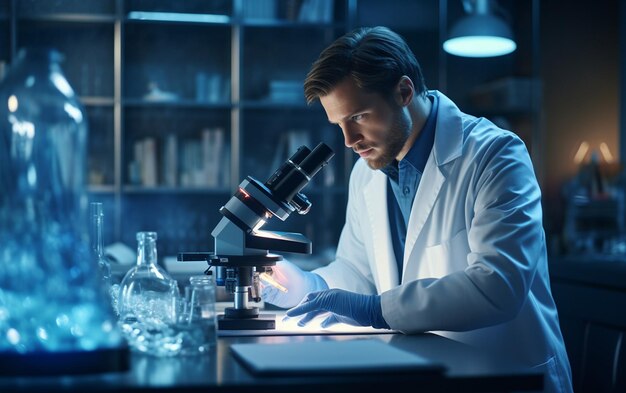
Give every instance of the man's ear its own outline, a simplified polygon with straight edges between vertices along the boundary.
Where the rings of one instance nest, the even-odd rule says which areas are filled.
[[[412,81],[408,76],[404,75],[400,79],[397,84],[394,93],[394,97],[397,104],[403,107],[407,106],[413,99],[415,90]]]

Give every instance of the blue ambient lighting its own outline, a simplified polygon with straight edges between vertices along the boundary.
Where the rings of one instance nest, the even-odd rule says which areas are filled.
[[[208,23],[225,24],[230,22],[230,17],[226,15],[208,14],[181,13],[165,12],[147,12],[133,11],[128,14],[128,19],[133,20],[166,21],[164,22],[180,22],[203,23]]]

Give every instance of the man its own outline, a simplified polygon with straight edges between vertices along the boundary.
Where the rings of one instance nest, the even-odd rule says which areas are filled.
[[[289,290],[284,293],[270,286],[263,286],[264,301],[286,308],[289,317],[301,316],[300,326],[324,314],[323,327],[338,322],[392,329],[408,334],[431,331],[540,369],[545,373],[546,391],[571,392],[571,373],[549,284],[545,237],[542,225],[541,194],[525,144],[514,134],[499,128],[488,120],[464,114],[442,93],[426,89],[418,62],[401,37],[384,27],[359,29],[340,38],[322,52],[310,71],[304,85],[307,101],[320,100],[330,122],[341,127],[347,146],[361,156],[351,173],[345,225],[340,238],[335,261],[312,272],[305,272],[285,260],[275,267],[274,278]]]

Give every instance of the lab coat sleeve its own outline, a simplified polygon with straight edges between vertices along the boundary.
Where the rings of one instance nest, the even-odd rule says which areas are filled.
[[[501,135],[466,159],[466,163],[473,162],[472,178],[465,201],[466,221],[470,223],[467,233],[470,252],[467,256],[467,268],[436,279],[418,279],[381,294],[383,315],[391,328],[408,333],[436,330],[465,331],[499,324],[514,319],[525,301],[535,274],[537,261],[545,261],[541,253],[545,252],[540,192],[529,157],[524,144],[519,138],[508,132]]]
[[[363,168],[364,160],[359,160],[351,174],[349,185],[349,192],[346,213],[346,220],[340,236],[335,260],[325,267],[313,270],[324,279],[330,288],[339,288],[354,292],[366,294],[373,294],[377,293],[372,273],[368,263],[365,246],[362,241],[363,237],[359,214],[357,206],[364,206],[363,202],[357,202],[357,198],[362,198],[362,179],[359,174],[370,169]]]

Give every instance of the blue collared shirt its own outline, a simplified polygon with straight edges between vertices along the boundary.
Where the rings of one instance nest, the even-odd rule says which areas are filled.
[[[388,177],[387,187],[387,198],[388,212],[391,236],[394,253],[398,267],[398,273],[401,281],[404,252],[408,221],[410,216],[412,205],[427,161],[434,143],[438,105],[438,98],[433,94],[428,96],[432,103],[432,109],[421,132],[404,158],[399,162],[395,160],[386,167],[381,169]]]

